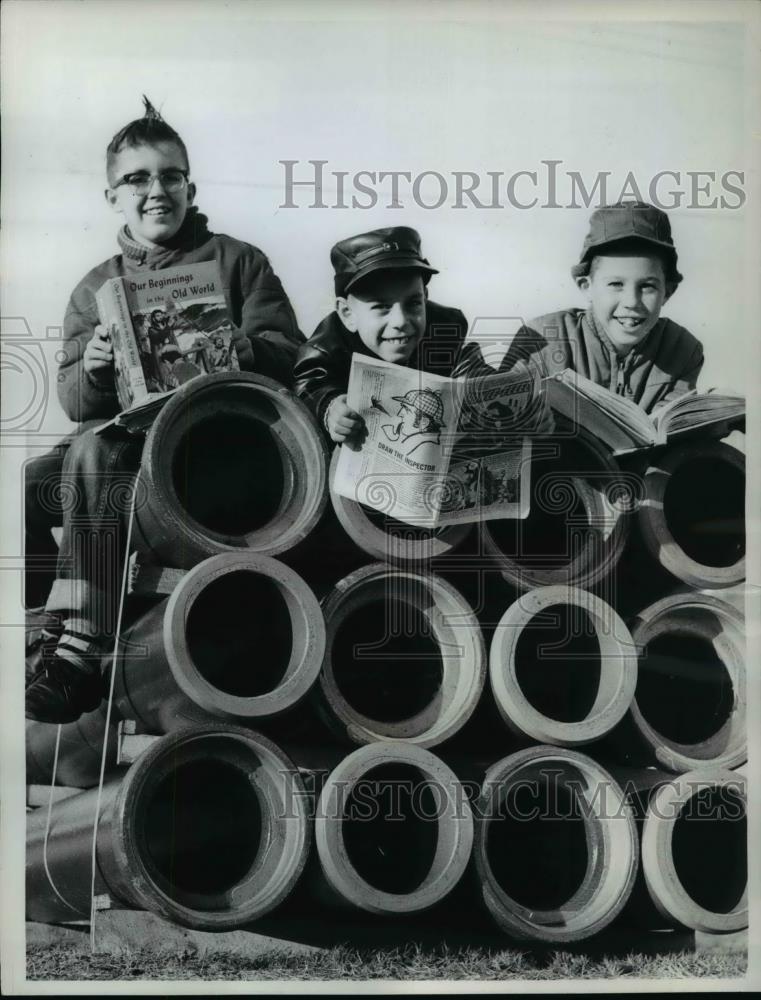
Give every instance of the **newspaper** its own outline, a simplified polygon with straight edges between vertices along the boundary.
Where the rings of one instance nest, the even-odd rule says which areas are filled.
[[[529,511],[531,442],[524,433],[535,412],[540,387],[538,377],[524,366],[510,372],[468,379],[452,379],[354,354],[346,402],[365,420],[365,431],[360,440],[342,444],[333,487],[341,495],[411,525],[433,529],[442,525],[498,518],[525,518]]]

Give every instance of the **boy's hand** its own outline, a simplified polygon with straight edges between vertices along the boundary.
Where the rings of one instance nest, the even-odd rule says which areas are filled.
[[[83,358],[85,372],[96,381],[102,380],[104,376],[109,377],[114,364],[114,356],[110,333],[105,327],[99,324],[95,327],[93,335],[86,346]]]
[[[254,371],[254,351],[250,339],[239,329],[233,328],[231,340],[235,348],[239,364],[241,370],[246,371]]]
[[[325,423],[331,439],[337,443],[341,443],[352,437],[358,436],[364,430],[365,424],[363,418],[347,405],[347,395],[343,394],[334,398],[329,405],[325,415]]]

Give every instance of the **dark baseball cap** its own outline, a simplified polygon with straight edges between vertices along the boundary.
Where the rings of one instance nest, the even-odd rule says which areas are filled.
[[[358,281],[373,272],[385,269],[413,268],[423,272],[425,282],[433,274],[440,273],[422,256],[419,233],[411,227],[387,227],[354,236],[334,244],[330,254],[335,274],[334,281],[336,295],[343,295]]]
[[[603,247],[625,240],[638,240],[659,248],[659,255],[670,263],[668,280],[681,281],[681,276],[676,268],[677,255],[672,236],[669,218],[664,211],[650,204],[639,201],[624,201],[608,206],[604,206],[594,211],[590,218],[590,228],[584,241],[579,263],[572,268],[572,276],[578,277],[589,273],[589,263],[594,256],[602,252]]]

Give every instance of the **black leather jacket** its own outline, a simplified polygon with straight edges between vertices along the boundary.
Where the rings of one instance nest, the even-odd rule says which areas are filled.
[[[300,347],[294,369],[295,391],[311,408],[322,428],[325,410],[333,398],[347,391],[352,354],[356,352],[371,357],[375,356],[361,341],[358,336],[345,328],[337,313],[333,312],[320,323],[310,339]],[[446,307],[430,301],[426,305],[426,329],[408,363],[408,367],[449,377],[458,361],[461,346],[467,331],[467,320],[459,309]]]

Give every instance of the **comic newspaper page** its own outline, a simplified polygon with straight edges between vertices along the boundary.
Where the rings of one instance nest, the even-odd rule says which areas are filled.
[[[458,381],[457,386],[460,397],[460,417],[444,489],[441,496],[439,521],[441,525],[499,518],[524,518],[529,514],[532,446],[528,434],[533,430],[542,404],[537,373],[522,366],[511,372]]]
[[[453,380],[354,354],[346,402],[365,420],[365,434],[361,440],[342,447],[334,487],[339,494],[379,510],[393,518],[424,527],[435,527],[438,521],[440,493],[446,479],[449,454],[455,439],[452,430],[458,421],[457,397]]]
[[[527,370],[466,380],[455,380],[354,354],[347,402],[365,421],[365,433],[359,441],[342,446],[334,487],[339,494],[374,508],[398,520],[424,527],[496,517],[525,517],[527,513],[531,444],[521,433],[520,416],[535,398],[536,380]]]

